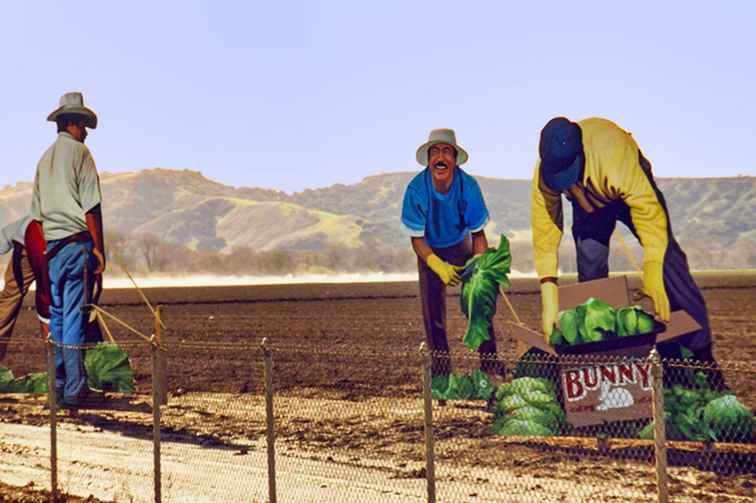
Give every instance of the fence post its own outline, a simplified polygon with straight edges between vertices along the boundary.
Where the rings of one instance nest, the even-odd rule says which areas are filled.
[[[653,378],[652,382],[654,431],[656,472],[657,480],[657,497],[659,503],[668,503],[668,498],[667,447],[666,436],[666,424],[664,410],[663,383],[663,369],[661,359],[659,354],[654,347],[649,356],[651,363],[651,369]]]
[[[276,477],[275,460],[275,422],[273,406],[273,368],[272,353],[267,344],[267,338],[263,338],[261,343],[264,359],[264,386],[266,405],[267,454],[268,468],[268,477],[269,503],[277,503]]]
[[[50,459],[51,481],[50,499],[51,503],[56,503],[58,500],[58,466],[57,443],[57,402],[55,390],[56,384],[55,347],[52,341],[48,340],[46,345],[47,361],[48,387],[48,403],[50,422]]]
[[[427,349],[426,344],[422,343],[420,347],[420,351],[423,359],[422,370],[423,395],[424,399],[424,426],[426,458],[427,503],[436,503],[436,487],[433,426],[432,397],[431,383],[432,379],[431,369],[432,355]]]
[[[158,392],[159,405],[167,405],[168,401],[167,372],[167,353],[164,349],[163,340],[163,334],[162,311],[161,306],[157,306],[155,312],[154,328],[155,332],[155,339],[158,351],[158,360],[156,370],[157,370],[155,382]]]
[[[161,418],[159,388],[159,354],[161,351],[154,335],[151,337],[152,369],[152,398],[153,420],[153,462],[154,472],[153,476],[154,480],[154,503],[162,503],[161,466]]]

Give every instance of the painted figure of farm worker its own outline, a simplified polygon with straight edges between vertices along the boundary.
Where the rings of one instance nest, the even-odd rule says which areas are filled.
[[[489,214],[477,180],[458,167],[468,161],[468,154],[456,141],[455,132],[450,129],[436,129],[430,132],[429,140],[417,149],[416,160],[426,168],[412,179],[405,191],[401,220],[411,237],[411,245],[418,257],[419,287],[427,342],[433,354],[432,375],[445,375],[451,372],[446,326],[446,286],[456,286],[461,282],[460,274],[466,261],[473,256],[484,252],[489,248],[484,228],[489,220]],[[491,327],[491,339],[480,345],[481,370],[493,376],[503,374],[503,367],[496,357],[496,340]]]
[[[0,295],[0,360],[4,357],[8,343],[21,310],[24,298],[32,283],[37,282],[35,304],[42,334],[46,339],[50,320],[50,294],[45,251],[45,242],[41,226],[28,216],[9,224],[0,230],[0,256],[12,252],[4,277],[4,287]]]
[[[47,149],[38,163],[34,185],[31,208],[32,219],[42,223],[46,245],[52,298],[50,332],[52,341],[65,346],[56,348],[56,395],[64,406],[79,406],[97,398],[87,386],[82,350],[75,346],[85,342],[85,328],[88,315],[84,305],[89,303],[94,283],[101,283],[106,264],[103,237],[100,182],[92,154],[84,144],[88,128],[94,129],[97,125],[97,115],[84,105],[82,93],[72,92],[61,96],[60,106],[49,115],[48,120],[57,123],[57,140]]]
[[[713,362],[712,343],[707,310],[703,297],[691,275],[686,256],[674,238],[665,199],[654,181],[651,163],[644,157],[632,135],[611,121],[601,118],[589,118],[575,123],[561,116],[549,121],[541,131],[539,149],[540,158],[536,166],[532,187],[532,225],[535,265],[541,284],[543,332],[548,336],[557,322],[559,305],[557,289],[558,248],[562,235],[563,221],[562,194],[571,203],[573,211],[572,231],[577,253],[578,278],[580,282],[607,277],[610,239],[618,220],[627,226],[643,246],[643,292],[652,299],[658,318],[668,322],[672,310],[686,310],[703,328],[680,339],[681,343],[693,352],[696,360]],[[664,357],[679,357],[679,344],[670,344],[659,348]]]

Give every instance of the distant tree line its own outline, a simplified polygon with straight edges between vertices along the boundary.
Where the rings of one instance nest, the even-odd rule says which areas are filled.
[[[355,247],[332,245],[318,251],[288,250],[258,250],[243,246],[224,252],[192,249],[186,246],[164,241],[154,234],[130,234],[111,232],[106,237],[110,271],[117,273],[122,263],[131,273],[176,275],[193,274],[236,275],[278,275],[312,273],[366,273],[370,272],[403,273],[416,271],[417,260],[407,239],[406,246],[391,246],[378,242],[368,243]],[[756,268],[756,247],[752,241],[740,241],[727,248],[717,247],[702,241],[682,243],[692,269],[732,268]],[[534,271],[532,247],[529,242],[517,241],[511,243],[512,269],[525,273]],[[609,269],[616,271],[631,271],[636,268],[618,242],[613,242]],[[572,240],[565,238],[560,249],[560,268],[567,272],[576,272],[576,255]],[[631,237],[626,242],[636,264],[642,264],[642,250]]]
[[[235,247],[227,252],[196,250],[179,244],[166,242],[153,234],[127,234],[114,232],[106,236],[109,262],[115,266],[110,271],[117,271],[121,263],[131,272],[143,274],[167,274],[172,275],[191,274],[238,275],[279,275],[309,273],[409,272],[416,269],[416,257],[408,247],[400,249],[372,244],[366,244],[356,247],[348,247],[333,245],[319,251],[287,250],[256,250],[247,246]]]

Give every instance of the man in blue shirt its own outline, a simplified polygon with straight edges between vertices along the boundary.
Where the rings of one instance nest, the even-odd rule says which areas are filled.
[[[429,141],[419,147],[416,154],[417,161],[426,168],[412,179],[405,192],[402,213],[402,223],[411,236],[412,247],[418,257],[419,286],[427,341],[433,354],[431,371],[433,376],[452,373],[446,329],[446,286],[456,286],[461,282],[460,274],[466,261],[474,255],[481,254],[489,248],[484,228],[490,218],[478,182],[459,167],[467,161],[468,153],[457,144],[454,131],[450,129],[437,129],[430,132]],[[497,359],[495,337],[491,327],[491,339],[480,346],[481,370],[493,375],[503,375],[503,367]]]

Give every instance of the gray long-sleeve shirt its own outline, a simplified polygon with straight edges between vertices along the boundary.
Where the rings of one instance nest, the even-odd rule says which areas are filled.
[[[7,225],[0,230],[0,255],[4,255],[13,249],[13,243],[15,242],[25,246],[25,233],[28,226],[32,219],[30,215],[24,217]]]

